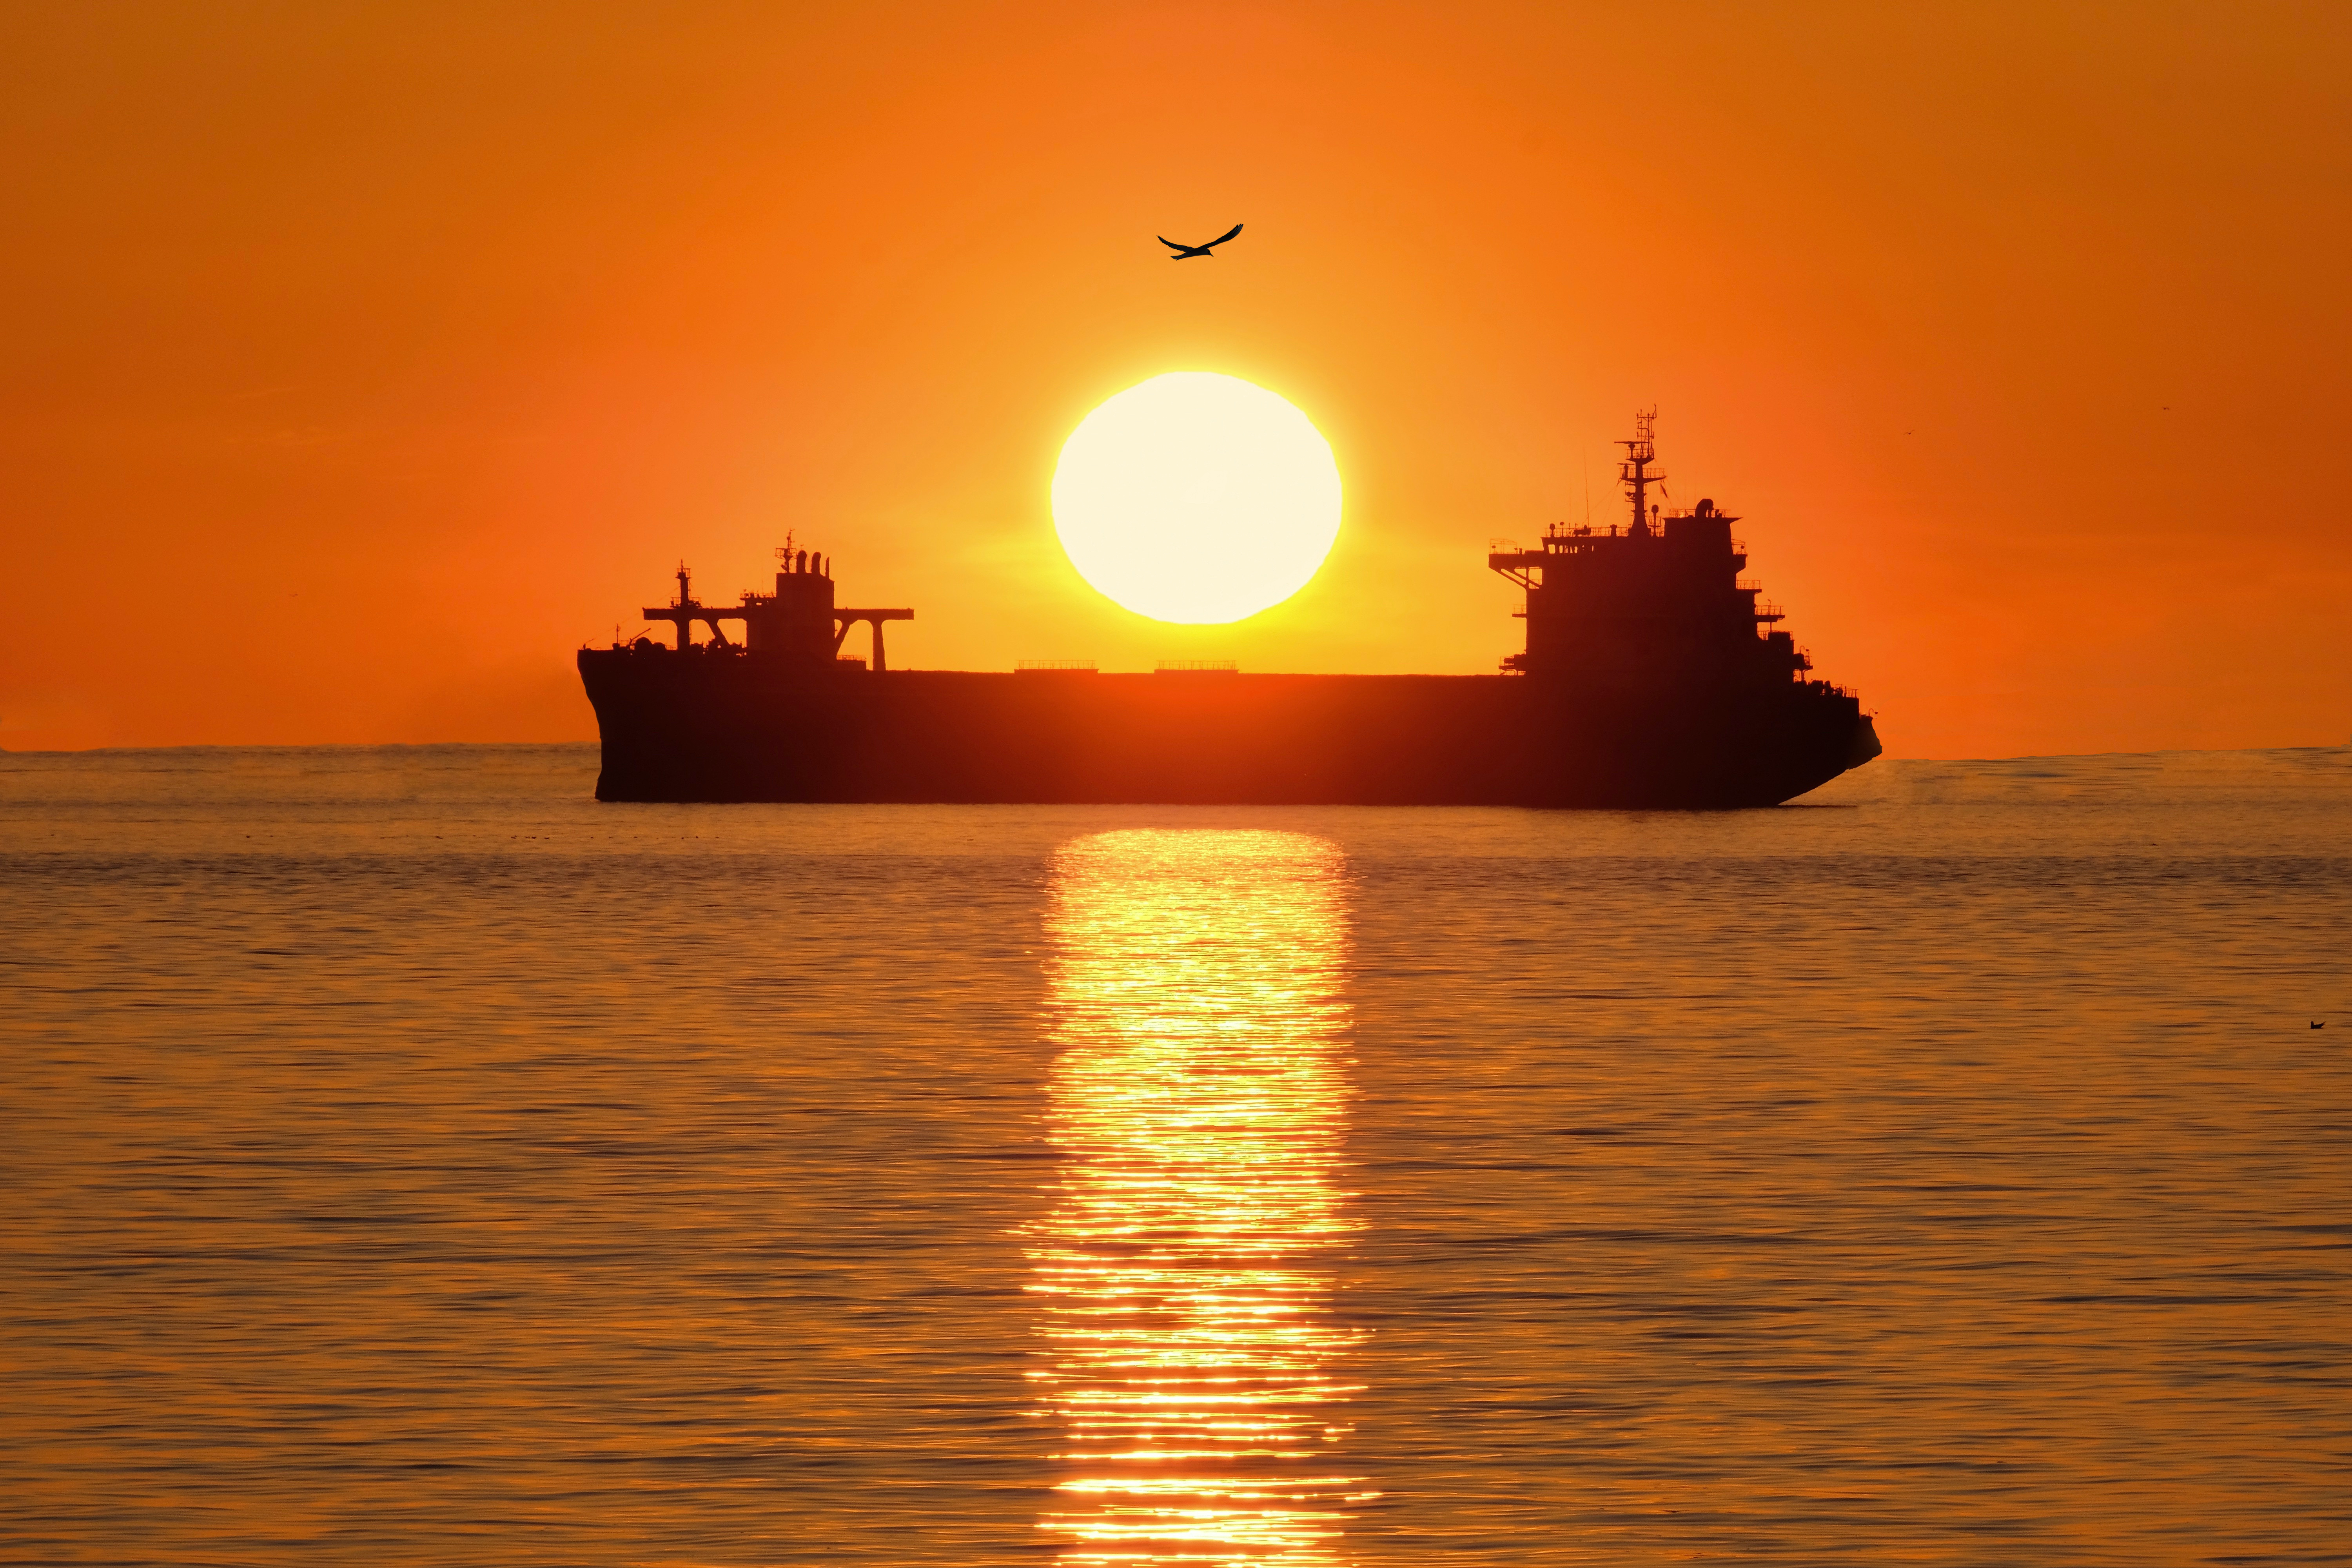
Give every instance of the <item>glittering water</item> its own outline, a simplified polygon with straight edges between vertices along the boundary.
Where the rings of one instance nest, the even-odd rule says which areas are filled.
[[[1057,849],[1048,877],[1049,1016],[1062,1050],[1050,1086],[1051,1136],[1064,1155],[1061,1200],[1037,1231],[1033,1253],[1052,1359],[1034,1374],[1066,1432],[1067,1503],[1043,1522],[1074,1542],[1065,1561],[1337,1563],[1347,1503],[1370,1500],[1336,1451],[1349,1393],[1335,1364],[1363,1335],[1334,1319],[1333,1268],[1354,1226],[1339,1180],[1345,1128],[1344,860],[1330,840],[1301,833],[1190,827],[1088,833]]]
[[[1723,815],[595,806],[588,748],[428,748],[0,757],[0,1560],[252,1563],[2330,1563],[2352,1557],[2352,753],[2332,751],[1871,765],[1798,809]]]

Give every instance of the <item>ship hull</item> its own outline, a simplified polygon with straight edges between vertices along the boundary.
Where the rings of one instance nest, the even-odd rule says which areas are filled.
[[[596,794],[603,801],[1049,804],[1454,805],[1617,808],[1728,808],[1783,803],[1878,753],[1876,736],[1852,697],[1819,686],[1609,694],[1535,677],[881,672],[761,657],[583,649],[578,668],[599,720],[604,758]]]

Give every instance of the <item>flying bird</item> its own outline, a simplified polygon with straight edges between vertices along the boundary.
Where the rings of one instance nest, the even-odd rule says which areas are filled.
[[[1180,245],[1162,237],[1157,237],[1162,244],[1170,247],[1176,253],[1170,259],[1183,259],[1196,257],[1206,258],[1211,257],[1213,247],[1232,239],[1242,232],[1243,225],[1237,223],[1228,231],[1217,238],[1197,246]]]

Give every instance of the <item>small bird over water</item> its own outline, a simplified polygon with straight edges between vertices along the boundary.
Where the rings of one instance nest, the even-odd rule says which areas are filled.
[[[1234,238],[1242,231],[1243,225],[1238,223],[1224,234],[1212,240],[1197,246],[1180,245],[1162,237],[1157,237],[1162,244],[1170,247],[1176,254],[1170,259],[1182,259],[1198,257],[1204,258],[1211,257],[1213,247]]]

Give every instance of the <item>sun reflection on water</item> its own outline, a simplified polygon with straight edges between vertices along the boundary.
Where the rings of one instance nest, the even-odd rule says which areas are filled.
[[[1064,845],[1052,867],[1050,1004],[1060,1054],[1050,1087],[1054,1139],[1063,1153],[1055,1209],[1031,1235],[1032,1286],[1042,1301],[1042,1409],[1062,1424],[1060,1501],[1040,1524],[1065,1540],[1064,1563],[1338,1565],[1348,1506],[1370,1497],[1340,1457],[1348,1385],[1335,1360],[1361,1336],[1333,1321],[1331,1269],[1353,1226],[1339,1180],[1347,1096],[1340,971],[1348,932],[1342,858],[1334,845],[1307,834],[1191,830],[1106,832]]]

